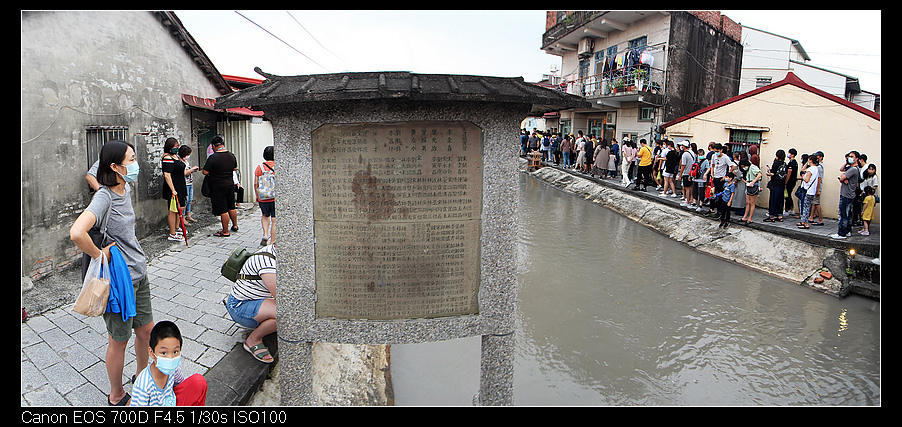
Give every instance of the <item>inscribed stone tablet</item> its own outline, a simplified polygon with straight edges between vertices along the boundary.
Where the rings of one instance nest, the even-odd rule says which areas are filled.
[[[398,123],[327,124],[314,131],[312,141],[314,235],[315,239],[316,315],[320,317],[378,320],[445,317],[478,313],[482,196],[482,130],[470,122],[404,122]]]

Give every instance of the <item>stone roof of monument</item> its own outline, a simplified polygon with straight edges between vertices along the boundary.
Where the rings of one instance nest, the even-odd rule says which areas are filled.
[[[407,72],[364,72],[285,76],[271,75],[255,67],[255,71],[267,79],[261,84],[217,98],[216,104],[218,108],[246,107],[265,110],[267,106],[315,102],[379,99],[399,99],[415,101],[449,101],[513,103],[531,105],[530,114],[537,115],[569,108],[588,108],[591,104],[581,97],[527,83],[520,77],[503,77],[439,74],[422,74]]]

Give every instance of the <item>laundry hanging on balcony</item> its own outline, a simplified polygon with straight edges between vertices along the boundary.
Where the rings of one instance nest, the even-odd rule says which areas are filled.
[[[646,65],[650,67],[652,67],[653,66],[654,58],[650,51],[648,49],[644,50],[640,53],[640,55],[639,60],[640,64]]]

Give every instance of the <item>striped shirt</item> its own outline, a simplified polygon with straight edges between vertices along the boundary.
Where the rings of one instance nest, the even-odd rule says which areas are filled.
[[[165,386],[162,390],[158,387],[151,374],[151,365],[148,365],[136,378],[132,389],[130,406],[176,406],[176,398],[174,390],[174,386],[186,380],[179,366],[168,378]]]
[[[263,247],[247,260],[240,271],[240,274],[249,275],[261,275],[265,273],[276,273],[276,259],[262,254],[261,252],[269,253],[275,256],[275,248],[272,244]],[[272,296],[262,280],[246,280],[238,279],[232,287],[231,295],[240,300],[252,300],[268,298],[272,298]]]

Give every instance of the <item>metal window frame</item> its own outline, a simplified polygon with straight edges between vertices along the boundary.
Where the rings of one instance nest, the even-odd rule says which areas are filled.
[[[89,169],[95,161],[99,160],[99,156],[101,148],[107,141],[119,139],[119,140],[128,141],[128,126],[86,126],[85,130],[87,154],[87,165]]]

